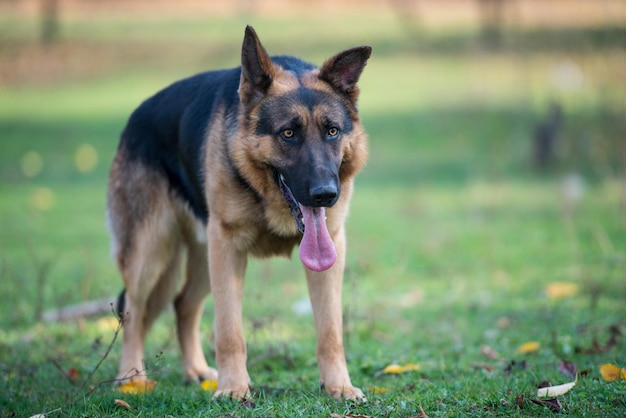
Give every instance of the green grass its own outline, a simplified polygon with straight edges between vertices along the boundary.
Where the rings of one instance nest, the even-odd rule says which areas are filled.
[[[363,405],[331,400],[319,391],[312,316],[294,314],[293,306],[307,297],[304,276],[297,260],[251,261],[247,277],[244,314],[256,406],[216,400],[196,387],[183,385],[172,312],[165,312],[149,336],[146,364],[158,386],[150,396],[121,395],[111,388],[120,354],[119,340],[88,382],[82,385],[104,355],[115,334],[95,318],[66,323],[44,324],[37,319],[42,311],[116,294],[123,286],[110,258],[104,218],[106,175],[126,118],[140,101],[172,81],[198,70],[236,64],[245,19],[148,20],[139,24],[127,17],[108,16],[86,21],[66,21],[63,50],[91,60],[81,44],[99,44],[103,51],[118,51],[124,62],[103,64],[103,69],[81,72],[67,62],[69,75],[47,84],[33,68],[32,80],[4,87],[0,96],[0,390],[0,413],[4,416],[25,416],[52,411],[47,416],[177,416],[300,417],[360,414],[381,417],[410,417],[423,409],[430,416],[553,416],[547,408],[526,401],[522,410],[515,404],[518,394],[531,398],[542,379],[557,384],[571,380],[557,370],[560,359],[572,360],[583,373],[573,391],[560,398],[567,416],[624,416],[626,381],[603,382],[597,366],[612,362],[626,368],[624,337],[604,352],[583,350],[607,341],[611,324],[624,328],[626,317],[626,225],[623,146],[624,119],[623,49],[616,49],[613,39],[624,35],[610,30],[608,39],[582,31],[574,38],[590,40],[573,46],[558,32],[542,44],[535,33],[519,33],[519,43],[499,49],[482,48],[474,35],[463,28],[453,33],[419,33],[419,42],[387,15],[344,24],[341,15],[325,20],[258,19],[254,24],[270,53],[294,53],[316,62],[343,47],[370,42],[375,52],[362,78],[361,116],[370,136],[371,159],[358,180],[348,226],[349,250],[344,292],[345,338],[353,382],[366,390],[369,402]],[[534,170],[530,160],[532,129],[554,98],[563,103],[565,118],[557,164],[545,171]],[[584,74],[584,83],[576,89],[561,89],[554,81],[555,65],[574,62]],[[90,144],[98,152],[98,165],[84,174],[75,167],[75,153],[81,144]],[[563,180],[571,172],[583,177],[585,195],[575,204],[563,197]],[[577,284],[578,294],[557,300],[546,297],[546,285],[557,281]],[[39,153],[44,165],[35,177],[25,177],[20,162],[30,150]],[[212,303],[209,299],[201,329],[208,357],[212,363]],[[28,45],[34,38],[26,26],[2,26],[15,45]],[[379,374],[390,363],[418,363],[421,370],[400,375]],[[537,340],[542,346],[535,354],[518,354],[519,345]],[[115,405],[115,399],[125,399],[133,408],[130,412]],[[79,372],[77,381],[63,376],[70,368]],[[312,30],[321,35],[293,45]],[[498,356],[485,356],[485,346]]]

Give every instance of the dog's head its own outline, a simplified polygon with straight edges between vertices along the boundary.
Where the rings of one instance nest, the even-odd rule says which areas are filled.
[[[252,142],[245,147],[249,152],[246,158],[255,168],[252,177],[271,176],[273,184],[277,185],[292,212],[297,226],[305,235],[301,247],[306,243],[308,229],[326,228],[324,217],[325,208],[334,206],[340,200],[342,184],[352,181],[354,174],[364,166],[367,153],[366,138],[357,114],[358,80],[371,53],[371,48],[366,46],[349,49],[330,58],[319,68],[292,57],[270,57],[261,44],[254,30],[247,26],[242,48],[242,67],[239,95],[244,112],[240,123],[244,124],[248,136],[243,140]],[[326,237],[323,232],[316,239],[324,241]],[[267,178],[263,178],[262,184],[267,184]],[[249,179],[254,187],[254,179]]]

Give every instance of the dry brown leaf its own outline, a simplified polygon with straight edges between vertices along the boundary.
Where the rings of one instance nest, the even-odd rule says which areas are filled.
[[[66,375],[67,379],[73,382],[76,382],[80,377],[80,372],[74,367],[73,367],[68,370],[67,369]]]
[[[524,360],[520,361],[512,360],[504,367],[506,368],[503,369],[505,373],[509,374],[516,370],[525,370],[527,367],[527,362]]]
[[[426,414],[421,405],[419,407],[420,411],[421,412],[417,414],[410,417],[408,418],[428,418],[427,414]]]
[[[575,363],[572,362],[567,360],[561,360],[559,363],[558,368],[561,373],[567,377],[571,379],[575,378],[578,372],[578,369]]]
[[[551,411],[556,413],[561,411],[562,407],[562,406],[557,398],[542,400],[534,399],[529,399],[535,404],[543,406],[548,407]]]
[[[602,353],[606,352],[614,347],[618,341],[618,339],[622,336],[621,327],[619,324],[615,324],[608,327],[608,330],[610,335],[607,341],[604,345],[599,343],[596,337],[593,338],[591,347],[588,348],[576,347],[575,350],[577,353],[590,354],[595,354]]]
[[[499,318],[498,317],[497,324],[498,328],[503,330],[509,328],[511,325],[511,320],[509,317],[503,316]]]
[[[358,414],[356,415],[352,414],[348,414],[344,416],[336,413],[331,413],[330,418],[375,418],[375,417],[367,415],[362,415]]]
[[[122,408],[131,410],[132,408],[129,403],[123,400],[119,399],[115,399],[114,401],[116,405]]]
[[[483,370],[486,372],[491,373],[495,368],[493,365],[484,363],[476,363],[478,364],[473,364],[472,366],[474,369]]]
[[[557,398],[551,398],[549,399],[529,399],[535,404],[547,407],[553,412],[561,412],[562,406]],[[542,381],[538,386],[539,390],[548,388],[553,387],[549,381]]]
[[[250,408],[256,408],[256,404],[252,398],[245,398],[241,399],[240,403],[243,407]]]
[[[480,354],[490,359],[499,359],[499,355],[492,347],[484,345],[486,346],[482,346],[480,350]]]

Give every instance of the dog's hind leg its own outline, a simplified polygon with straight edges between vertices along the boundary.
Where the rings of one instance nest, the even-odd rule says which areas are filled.
[[[117,379],[124,380],[147,380],[144,359],[144,345],[147,332],[163,307],[174,300],[180,267],[182,236],[177,223],[167,184],[156,174],[125,160],[121,151],[115,159],[110,178],[108,194],[108,221],[113,243],[113,253],[124,281],[126,291],[121,316],[123,323],[123,343],[121,359]]]
[[[143,380],[147,379],[146,367],[144,361],[144,344],[147,333],[156,318],[165,306],[173,301],[180,268],[180,240],[174,235],[156,234],[151,225],[143,225],[142,232],[135,237],[135,244],[132,257],[126,257],[127,263],[120,268],[126,284],[125,308],[123,313],[123,349],[117,379]]]
[[[199,331],[199,326],[203,310],[203,303],[210,290],[210,284],[208,271],[207,246],[194,241],[193,238],[189,238],[187,244],[188,249],[186,279],[184,286],[174,302],[177,320],[177,331],[183,357],[184,374],[187,380],[199,383],[205,380],[217,381],[217,371],[209,366],[203,353]]]

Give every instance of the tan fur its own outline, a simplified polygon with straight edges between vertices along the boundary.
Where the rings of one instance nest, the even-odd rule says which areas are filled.
[[[144,362],[144,342],[147,331],[162,309],[170,303],[174,303],[177,319],[178,336],[183,354],[185,378],[196,381],[217,378],[217,372],[209,367],[204,357],[197,332],[204,299],[211,289],[206,268],[206,245],[197,235],[196,230],[200,224],[180,200],[168,191],[168,186],[159,175],[140,165],[126,162],[124,153],[119,153],[114,162],[109,179],[109,222],[116,252],[116,259],[126,287],[126,304],[124,320],[124,338],[122,358],[117,379],[146,380],[146,374]],[[186,251],[186,279],[182,288],[178,291],[180,265]]]
[[[246,367],[246,345],[243,333],[242,304],[243,283],[248,254],[264,257],[290,254],[302,237],[268,166],[278,166],[284,158],[274,137],[256,135],[255,128],[259,118],[256,93],[243,75],[239,91],[242,101],[236,132],[228,132],[225,122],[227,109],[218,109],[212,116],[211,130],[207,132],[204,150],[205,194],[210,216],[205,229],[181,199],[170,191],[165,178],[136,160],[131,161],[121,147],[114,161],[110,174],[108,194],[108,212],[116,260],[126,287],[126,306],[124,318],[124,339],[118,379],[147,380],[143,356],[146,333],[160,311],[170,303],[174,303],[179,341],[183,353],[184,373],[187,379],[198,382],[207,379],[219,381],[216,396],[249,397],[250,380]],[[351,383],[346,364],[342,339],[341,291],[346,249],[344,225],[352,192],[354,175],[364,166],[367,156],[367,139],[355,110],[351,113],[353,130],[341,140],[339,175],[341,193],[338,201],[326,211],[328,228],[337,250],[337,260],[331,268],[319,273],[305,269],[318,335],[317,356],[322,384],[333,397],[365,400],[363,393]],[[208,365],[201,348],[198,328],[204,299],[211,290],[214,296],[217,371]],[[272,75],[272,83],[266,95],[281,95],[300,87],[301,82],[292,74],[273,64],[256,38],[261,68]],[[312,126],[332,109],[321,104],[310,113],[304,106],[298,111]],[[306,87],[330,92],[334,89],[319,79],[317,69],[303,80]],[[249,186],[243,185],[232,174],[230,160]],[[186,272],[181,288],[178,276],[181,263],[186,260]],[[357,88],[348,95],[355,103],[358,92]],[[206,240],[197,233],[199,227],[204,229]]]

